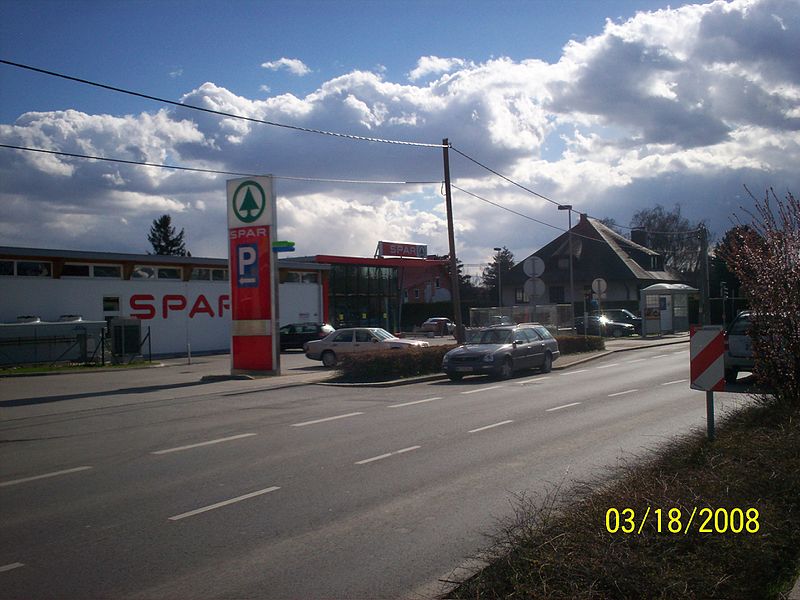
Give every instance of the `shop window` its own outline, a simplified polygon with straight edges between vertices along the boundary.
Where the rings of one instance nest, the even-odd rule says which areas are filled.
[[[0,262],[0,276],[14,276],[14,261],[8,261],[4,260]]]
[[[61,275],[64,277],[90,277],[90,266],[85,264],[80,264],[66,263],[63,267]]]
[[[181,280],[181,268],[158,268],[158,279],[173,280]]]
[[[303,283],[318,284],[318,273],[303,273],[301,279]]]
[[[156,270],[154,267],[140,266],[135,266],[133,270],[131,275],[131,279],[156,279]]]
[[[93,276],[97,278],[113,278],[120,279],[122,276],[122,267],[115,265],[93,265]]]
[[[202,280],[206,281],[211,279],[211,270],[207,268],[193,268],[190,276],[191,280]]]
[[[107,297],[103,296],[103,312],[120,312],[120,297]]]
[[[291,271],[285,273],[285,277],[284,281],[288,283],[296,283],[300,282],[300,273],[296,272],[291,272]]]
[[[228,269],[212,269],[212,281],[228,281]]]
[[[36,277],[50,277],[52,272],[51,263],[47,262],[29,261],[17,261],[17,276]]]

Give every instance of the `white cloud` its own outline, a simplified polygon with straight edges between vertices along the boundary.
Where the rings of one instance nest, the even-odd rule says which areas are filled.
[[[457,58],[442,58],[434,56],[424,56],[418,60],[416,68],[409,72],[408,77],[413,82],[431,75],[436,75],[450,72],[455,69],[463,67],[467,64],[465,60]]]
[[[457,58],[421,57],[405,82],[388,81],[386,72],[351,71],[331,78],[306,95],[282,94],[252,100],[210,81],[184,94],[183,102],[256,119],[380,138],[438,143],[446,136],[458,149],[544,195],[600,217],[609,216],[626,225],[634,211],[659,203],[669,206],[681,201],[689,219],[707,218],[718,233],[726,230],[741,184],[799,191],[800,132],[800,6],[794,0],[735,0],[642,13],[625,22],[610,22],[592,38],[568,43],[557,63],[499,57],[476,63]],[[0,141],[8,144],[150,162],[297,177],[374,180],[439,181],[443,175],[440,149],[358,142],[177,109],[125,116],[91,115],[71,110],[22,114],[13,125],[0,125]],[[40,244],[30,224],[43,221],[52,246],[142,251],[150,221],[166,211],[180,217],[194,255],[224,256],[224,176],[178,172],[3,150],[0,154],[0,197],[6,222],[0,228],[6,245]],[[327,184],[278,179],[279,235],[297,242],[298,253],[370,255],[379,238],[428,242],[431,253],[448,251],[439,185],[394,186]],[[456,191],[454,197],[459,254],[466,263],[484,261],[487,248],[506,244],[520,259],[558,233]],[[451,152],[451,172],[457,185],[520,212],[564,228],[563,213]],[[309,72],[300,61],[283,59],[263,66]],[[58,223],[61,219],[83,235],[74,236]]]
[[[277,60],[263,63],[261,66],[269,70],[276,71],[282,69],[286,69],[291,73],[298,76],[305,76],[311,72],[310,68],[305,65],[300,59],[292,59],[283,57]]]

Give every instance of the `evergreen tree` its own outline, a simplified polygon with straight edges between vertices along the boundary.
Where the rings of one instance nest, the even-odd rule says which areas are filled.
[[[488,265],[483,271],[483,280],[484,286],[492,290],[493,297],[498,297],[498,284],[502,284],[504,276],[506,277],[511,268],[515,265],[513,253],[504,246],[495,253],[493,262]]]
[[[175,228],[171,223],[171,217],[166,214],[154,220],[151,226],[148,240],[152,246],[152,251],[147,254],[164,255],[187,256],[187,252],[184,241],[185,233],[183,229],[177,235]]]

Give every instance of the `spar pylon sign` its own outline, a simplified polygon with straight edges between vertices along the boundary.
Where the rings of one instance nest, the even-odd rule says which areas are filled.
[[[725,391],[724,368],[724,340],[722,328],[713,326],[692,327],[690,334],[690,369],[691,389],[707,391]]]
[[[272,177],[254,177],[227,181],[227,206],[229,241],[229,268],[231,287],[232,338],[231,343],[231,372],[235,374],[275,374],[279,372],[277,345],[277,314],[275,277],[277,272],[272,245],[276,220],[276,207]]]

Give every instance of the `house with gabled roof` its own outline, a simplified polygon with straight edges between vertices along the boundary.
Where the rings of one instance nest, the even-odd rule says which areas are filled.
[[[583,303],[592,292],[591,283],[596,279],[603,279],[607,282],[606,298],[602,300],[605,305],[636,308],[639,302],[641,289],[657,283],[683,283],[679,273],[665,270],[663,255],[621,235],[598,220],[581,213],[579,222],[568,232],[564,233],[531,255],[539,257],[544,263],[544,271],[539,277],[544,283],[544,294],[535,300],[537,304]],[[530,278],[524,273],[522,261],[503,276],[503,306],[528,304],[531,300],[525,292],[525,282]],[[574,297],[570,297],[570,260],[573,268]]]

